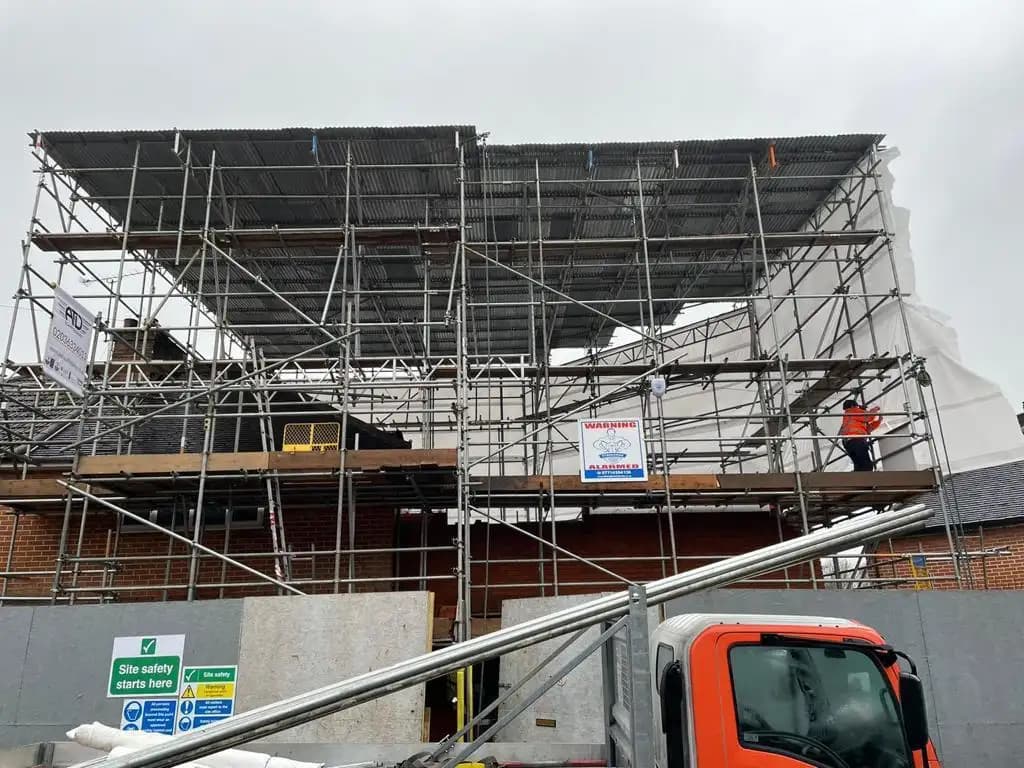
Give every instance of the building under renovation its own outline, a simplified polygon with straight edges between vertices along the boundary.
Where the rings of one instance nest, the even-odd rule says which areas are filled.
[[[932,492],[948,460],[907,306],[910,260],[891,206],[888,154],[879,135],[599,144],[499,145],[472,126],[40,133],[31,135],[38,182],[22,260],[2,379],[0,597],[3,603],[74,603],[402,590],[432,591],[435,613],[457,639],[498,614],[505,598],[594,592],[664,576]],[[850,558],[765,575],[757,583],[781,587],[906,586],[924,560],[883,546]],[[837,437],[844,399],[880,407],[885,426],[874,447],[879,472],[853,473]],[[957,528],[954,502],[938,492],[934,510],[946,540],[941,581],[969,586],[972,560],[990,554]],[[627,476],[601,476],[581,440],[585,422],[640,451]]]

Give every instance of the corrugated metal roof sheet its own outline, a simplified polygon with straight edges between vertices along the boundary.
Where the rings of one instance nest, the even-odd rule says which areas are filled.
[[[351,222],[367,226],[453,224],[460,220],[457,133],[466,149],[467,217],[471,240],[525,241],[538,235],[533,184],[537,164],[542,180],[540,235],[546,239],[624,238],[637,236],[639,196],[635,180],[638,159],[643,173],[649,237],[756,231],[751,210],[742,206],[750,160],[762,164],[772,142],[781,166],[760,178],[759,190],[766,232],[799,231],[846,172],[882,137],[878,133],[788,138],[499,145],[478,143],[473,125],[423,127],[342,127],[181,131],[183,140],[191,143],[194,173],[188,182],[185,228],[202,228],[206,213],[206,171],[215,157],[230,205],[223,207],[218,193],[210,212],[213,228],[242,227],[339,227],[343,221],[346,174],[344,166],[349,146],[358,169],[352,175]],[[163,168],[138,175],[132,229],[175,228],[184,178],[174,148],[175,130],[106,132],[43,132],[42,144],[53,159],[68,172],[119,223],[126,218],[131,165],[138,142],[141,168]],[[473,256],[469,273],[470,300],[481,305],[474,313],[476,339],[488,333],[488,345],[494,354],[522,354],[528,352],[528,282]],[[651,256],[654,298],[728,296],[744,292],[747,279],[741,264],[705,265],[707,252],[657,246]],[[635,245],[602,252],[602,266],[585,265],[576,253],[546,257],[544,281],[583,302],[608,302],[635,273]],[[335,248],[292,248],[262,251],[261,277],[282,291],[329,284]],[[577,306],[555,311],[554,347],[602,347],[616,327]],[[423,284],[423,254],[414,251],[404,260],[375,261],[386,249],[364,248],[364,277],[375,285],[419,289]],[[240,325],[295,320],[279,300],[269,296],[230,300],[228,321]],[[362,307],[363,318],[415,319],[423,304],[419,298],[391,295]],[[450,279],[451,254],[434,251],[429,284],[443,307]],[[283,334],[255,334],[269,352],[292,354],[307,344],[311,335],[303,331],[290,340]],[[383,330],[362,331],[363,354],[393,354],[392,344]],[[603,309],[629,325],[641,322],[638,304],[606,304]],[[454,354],[454,335],[442,328],[431,331],[433,354]],[[292,299],[308,316],[320,318],[322,296]],[[250,278],[232,267],[231,284],[246,292],[263,290]],[[341,296],[336,296],[327,317],[341,317]],[[199,275],[195,267],[184,276],[193,289]],[[419,163],[420,168],[370,167]],[[516,306],[484,308],[492,300]],[[401,353],[419,354],[414,345]]]

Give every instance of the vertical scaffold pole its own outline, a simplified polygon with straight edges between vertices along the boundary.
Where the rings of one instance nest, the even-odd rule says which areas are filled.
[[[550,339],[547,327],[547,304],[546,291],[541,290],[541,316],[543,345],[542,350],[544,356],[539,369],[544,373],[545,419],[547,423],[545,448],[549,482],[548,501],[550,508],[552,572],[553,594],[559,596],[559,587],[556,518],[556,498],[553,461],[554,462],[553,428],[551,420],[551,407],[550,364],[551,360]],[[543,227],[541,193],[541,183],[539,171],[539,160],[535,160],[535,190],[538,237],[538,260],[541,285],[546,285],[543,243]],[[544,511],[543,493],[538,511],[538,520],[543,521]],[[544,559],[543,547],[540,552],[541,563]],[[543,538],[543,524],[539,533]],[[541,580],[543,590],[543,570]]]
[[[346,474],[348,517],[348,576],[347,593],[355,593],[355,561],[356,521],[357,505],[355,495],[353,472],[349,470]],[[359,434],[355,433],[353,446],[355,450],[359,450]]]
[[[27,286],[29,267],[29,260],[41,196],[45,181],[45,176],[41,168],[38,182],[25,238],[22,244],[22,265],[19,276],[19,285],[14,297],[10,326],[3,359],[0,364],[4,366],[3,373],[0,377],[0,395],[2,395],[7,382],[6,364],[11,358],[13,342],[17,326],[18,314],[22,306],[21,301],[32,292]],[[17,463],[12,454],[12,466],[16,467]],[[30,302],[27,306],[31,307]]]
[[[207,253],[207,243],[210,239],[209,230],[216,165],[216,150],[212,150],[202,238],[199,279],[190,314],[190,325],[194,326],[189,333],[191,340],[189,358],[188,373],[190,380],[194,371],[194,362],[198,354],[198,344],[199,338],[198,323],[199,315],[198,308],[202,302],[202,295],[205,285],[205,272]],[[205,419],[204,424],[202,456],[192,535],[193,544],[200,544],[204,525],[204,508],[206,482],[211,434],[209,420]],[[195,598],[200,562],[198,548],[193,546],[191,550],[188,575],[187,600],[192,602]],[[188,417],[183,420],[182,442],[181,451],[185,451],[187,435]],[[213,393],[208,395],[212,404]]]
[[[456,398],[457,440],[457,517],[458,593],[457,608],[458,640],[464,642],[471,638],[471,587],[471,505],[469,481],[469,453],[467,415],[468,403],[468,383],[467,354],[468,344],[467,321],[467,285],[468,275],[465,246],[467,238],[465,189],[466,183],[465,146],[456,133],[458,146],[460,219],[460,231],[456,262],[451,268],[459,270],[459,298],[456,316],[457,393]]]
[[[81,411],[78,418],[76,445],[72,459],[70,477],[72,481],[77,479],[79,464],[81,456],[84,431],[91,395],[92,380],[96,354],[103,319],[102,314],[98,314],[95,319],[96,330],[93,335],[90,353],[87,379],[87,387],[82,403]],[[67,490],[65,498],[63,519],[59,538],[53,578],[51,589],[51,605],[56,603],[61,590],[60,583],[66,552],[74,494]]]
[[[765,294],[768,302],[770,325],[772,330],[780,382],[780,395],[789,434],[796,488],[800,510],[803,533],[807,535],[810,531],[806,501],[799,464],[799,458],[792,414],[789,401],[787,373],[775,312],[774,299],[771,284],[770,265],[768,259],[762,215],[760,204],[756,169],[752,159],[749,160],[753,197],[757,222],[762,264],[765,280]],[[813,589],[817,589],[817,581],[813,561],[810,565],[810,575]],[[770,435],[765,436],[770,439]]]
[[[639,155],[636,161],[638,198],[641,229],[641,237],[645,282],[647,298],[648,332],[654,360],[659,366],[664,365],[664,354],[662,346],[657,340],[657,330],[654,306],[647,230],[641,165]],[[663,402],[661,398],[655,398],[659,433],[663,481],[664,485],[671,554],[674,574],[679,572],[673,505],[669,472],[669,462]]]
[[[342,417],[340,435],[338,481],[333,579],[333,590],[336,595],[340,590],[341,556],[346,483],[347,443],[351,374],[351,351],[352,311],[348,286],[350,271],[354,278],[355,270],[350,268],[350,261],[356,257],[352,244],[352,237],[350,212],[351,194],[352,151],[350,142],[346,150],[345,216],[342,248],[339,252],[339,260],[342,266],[342,311],[345,329],[341,350],[342,395],[341,400]],[[323,311],[324,319],[328,315],[331,296],[329,292]],[[335,276],[339,266],[335,264]]]
[[[432,252],[426,252],[421,247],[420,254],[423,266],[423,289],[421,342],[423,349],[423,364],[424,378],[432,365],[432,299],[433,295],[432,280]],[[423,406],[422,421],[422,442],[424,450],[434,448],[434,417],[435,392],[429,381],[425,381],[420,394]],[[419,591],[427,591],[428,554],[427,547],[429,536],[430,510],[425,505],[420,508],[419,555]],[[425,202],[424,225],[429,227],[429,201]],[[396,563],[401,557],[401,553],[396,553]]]
[[[141,142],[136,142],[120,254],[116,282],[109,287],[111,298],[108,328],[117,329],[117,319],[119,304],[121,297],[125,263],[128,252],[128,239],[130,234],[135,198],[135,190],[138,173]],[[98,442],[95,438],[102,428],[104,408],[109,387],[111,366],[117,338],[111,340],[104,365],[94,433],[91,449],[91,455],[96,456],[98,449]],[[78,560],[81,556],[86,530],[89,507],[89,498],[83,498],[75,555],[75,563],[72,573],[72,584],[77,585],[79,566]],[[69,597],[69,604],[74,604],[77,593],[72,592]],[[118,450],[120,450],[122,435],[118,432]],[[86,414],[84,407],[80,418],[84,419]],[[63,549],[59,557],[64,558]],[[114,397],[115,409],[117,401]],[[89,485],[86,490],[92,490]]]
[[[5,574],[0,585],[0,608],[4,603],[3,597],[7,594],[10,577],[13,566],[15,545],[18,533],[21,514],[17,509],[12,511],[13,520],[9,537],[4,569]]]

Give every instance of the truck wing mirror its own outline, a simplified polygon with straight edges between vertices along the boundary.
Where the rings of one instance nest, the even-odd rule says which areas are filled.
[[[905,729],[909,746],[914,751],[925,749],[929,741],[927,716],[924,689],[921,680],[914,674],[907,672],[900,672],[900,699]]]
[[[685,690],[682,667],[679,661],[675,660],[668,664],[662,672],[659,688],[661,700],[662,730],[665,736],[666,750],[666,768],[686,768],[689,762],[686,758],[688,747],[686,723]]]

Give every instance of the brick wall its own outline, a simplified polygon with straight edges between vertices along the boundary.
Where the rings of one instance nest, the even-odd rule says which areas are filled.
[[[962,575],[963,588],[971,586],[976,589],[1024,589],[1024,524],[985,527],[980,534],[977,528],[968,531],[964,544],[967,551],[981,551],[983,541],[985,549],[999,547],[1007,549],[1009,554],[998,556],[972,559]],[[948,554],[949,550],[948,540],[943,530],[897,539],[892,542],[892,551],[887,543],[880,544],[877,551],[884,555],[890,552],[912,555],[918,552]],[[927,577],[938,580],[920,583],[934,589],[957,589],[953,575],[952,563],[948,561],[937,561],[929,559],[927,563]],[[902,578],[912,577],[910,564],[903,558],[896,565],[878,565],[878,577],[887,577],[895,573]]]
[[[185,599],[189,565],[188,547],[156,532],[123,532],[116,551],[125,558],[173,554],[169,574],[165,560],[125,560],[113,577],[113,586],[134,588],[166,583],[178,586],[167,591],[167,599]],[[301,554],[311,549],[334,550],[336,519],[333,512],[298,511],[286,516],[285,526],[288,546],[295,554],[291,575],[298,579],[333,579],[334,556],[322,555],[315,558]],[[53,571],[63,518],[22,514],[18,524],[12,571]],[[229,564],[224,570],[220,560],[204,556],[200,561],[200,583],[228,585],[199,589],[200,599],[276,594],[274,585],[230,586],[234,584],[253,582],[257,578]],[[357,514],[356,549],[392,548],[394,533],[394,511],[383,509],[360,509]],[[108,543],[114,540],[114,515],[89,511],[81,553],[87,557],[103,557],[108,551]],[[269,528],[231,530],[227,553],[256,553],[272,551]],[[355,557],[355,578],[388,580],[393,574],[393,556],[389,553],[370,553]],[[52,575],[8,580],[7,594],[17,596],[51,596]],[[15,517],[9,509],[0,511],[0,571],[4,566]],[[146,601],[163,599],[164,589],[132,589],[118,592],[118,601]],[[275,571],[272,557],[239,557],[247,565],[270,575]],[[203,535],[202,544],[223,553],[226,534],[214,530]],[[81,573],[77,582],[80,587],[101,586],[102,573]],[[76,550],[81,517],[74,514],[71,523],[68,552]],[[390,581],[357,584],[357,591],[391,590]],[[309,594],[334,591],[331,584],[299,586]],[[340,576],[348,576],[348,555],[343,555]],[[347,518],[342,518],[343,548],[347,547]],[[82,571],[97,571],[99,563],[81,564]],[[70,587],[72,577],[67,571],[61,583]]]
[[[470,539],[474,561],[492,560],[489,567],[480,562],[473,564],[473,615],[499,615],[502,599],[553,595],[551,549],[504,526],[476,524],[471,527]],[[778,528],[772,516],[743,513],[698,515],[676,514],[674,520],[680,571],[713,562],[708,556],[739,554],[778,542]],[[652,514],[599,515],[583,520],[558,523],[557,545],[589,559],[613,557],[656,558],[660,555],[658,515]],[[586,564],[558,555],[559,594],[590,593],[622,589],[622,583]],[[634,559],[630,561],[600,561],[602,566],[626,578],[638,582],[653,580],[672,573],[670,561],[665,563],[666,572],[657,559]],[[435,547],[451,545],[456,537],[456,529],[448,525],[444,514],[436,514],[428,519],[428,546]],[[455,581],[451,579],[427,581],[439,611],[456,603]],[[430,552],[427,557],[427,575],[453,575],[456,556],[451,552]],[[403,516],[399,528],[399,540],[405,546],[419,546],[421,519],[420,515]],[[402,577],[420,574],[420,556],[412,552],[400,555],[397,566]],[[667,518],[662,515],[660,537],[666,557],[671,552]],[[768,574],[759,581],[764,586],[781,587],[784,573]],[[523,528],[551,540],[550,523],[539,530],[536,522]],[[807,567],[789,569],[790,578],[807,578]],[[541,569],[537,561],[542,550],[545,557],[543,573],[546,586],[540,587]],[[400,589],[418,589],[418,582],[402,581]],[[535,562],[495,562],[503,560],[531,560]]]
[[[502,599],[552,594],[553,565],[550,549],[507,527],[474,524],[470,534],[473,558],[474,614],[498,615]],[[657,560],[663,546],[666,557],[670,552],[667,518],[645,513],[622,515],[598,515],[557,525],[558,545],[587,558],[631,558],[601,565],[633,581],[647,581],[671,573],[671,563]],[[778,541],[777,525],[769,515],[725,514],[674,516],[680,571],[711,562],[710,554],[726,555],[742,553]],[[175,556],[169,567],[163,559],[123,561],[113,577],[113,586],[127,588],[116,596],[119,601],[163,600],[165,590],[151,586],[168,582],[167,599],[185,599],[189,562],[187,547],[157,533],[121,533],[117,551],[121,557]],[[334,571],[334,557],[301,555],[303,551],[333,549],[336,520],[333,511],[295,511],[286,516],[286,535],[294,556],[293,578],[332,579]],[[62,519],[23,514],[20,518],[12,570],[50,571],[54,566]],[[427,556],[427,574],[440,578],[428,580],[425,587],[435,592],[439,613],[456,603],[454,540],[457,532],[442,513],[428,516],[428,546],[449,548]],[[397,527],[393,511],[360,509],[357,514],[357,549],[419,546],[421,518],[418,514],[405,516]],[[389,552],[356,556],[355,577],[381,580],[356,586],[361,591],[420,588],[419,580],[391,582],[390,578],[419,576],[419,553],[405,553],[396,560]],[[201,558],[200,583],[211,585],[198,590],[199,599],[274,594],[275,587],[249,584],[256,578],[210,557]],[[557,563],[561,594],[616,590],[622,583],[592,567],[560,554]],[[84,557],[102,557],[114,540],[114,516],[97,511],[88,514],[82,550]],[[265,552],[272,548],[268,529],[236,529],[231,532],[228,553]],[[7,594],[42,597],[50,596],[52,576],[10,579]],[[15,517],[7,510],[0,514],[0,558],[6,551]],[[266,557],[242,557],[243,563],[273,575],[273,559]],[[224,550],[224,531],[207,531],[201,543],[218,551]],[[81,573],[78,587],[101,586],[102,573]],[[80,517],[72,517],[68,550],[76,548]],[[314,594],[333,590],[331,584],[305,584],[303,590]],[[525,527],[531,532],[551,539],[550,523],[538,531],[536,524]],[[806,569],[790,569],[791,577],[806,578]],[[347,576],[349,558],[342,556],[341,576]],[[343,520],[343,547],[347,546],[347,518]],[[83,571],[96,571],[100,564],[82,564]],[[543,556],[543,587],[539,584],[542,569],[537,560]],[[72,579],[67,572],[61,582],[70,587]],[[764,579],[783,579],[780,572]],[[489,567],[481,561],[488,557],[493,561]]]
[[[473,560],[473,611],[476,616],[497,616],[503,599],[553,594],[553,563],[550,549],[504,526],[474,524],[470,533]],[[654,514],[590,515],[587,519],[558,523],[557,544],[588,559],[631,558],[627,560],[599,560],[604,567],[632,581],[649,581],[671,572],[671,563],[655,559],[670,552],[667,519]],[[117,593],[119,602],[164,600],[164,590],[151,585],[169,583],[166,599],[185,599],[189,562],[187,547],[158,533],[134,532],[121,534],[117,552],[121,557],[175,556],[170,565],[161,559],[123,561],[108,584],[126,589]],[[779,532],[768,515],[726,514],[674,516],[680,571],[713,562],[709,555],[738,554],[777,542]],[[334,511],[302,511],[289,512],[286,519],[287,542],[295,555],[292,568],[294,579],[331,580],[335,561],[331,555],[308,556],[303,551],[333,549],[336,523]],[[986,528],[983,546],[1005,548],[1009,554],[969,563],[974,589],[1024,589],[1024,524]],[[427,545],[446,548],[426,555],[427,587],[434,592],[439,615],[450,612],[456,601],[454,540],[457,532],[442,513],[427,516]],[[62,518],[20,515],[12,571],[53,571]],[[419,546],[422,516],[404,515],[397,524],[392,510],[360,509],[357,514],[356,547],[364,550]],[[391,581],[420,576],[420,555],[408,551],[396,558],[390,553],[367,553],[355,557],[355,578],[377,580],[356,585],[358,592],[421,588],[419,579]],[[941,531],[884,542],[875,550],[883,556],[871,575],[880,578],[894,577],[903,588],[912,577],[908,559],[884,556],[949,552],[945,534]],[[199,599],[275,594],[273,585],[252,584],[255,577],[210,557],[201,558],[200,582],[211,585],[198,590]],[[583,593],[617,589],[622,585],[593,567],[562,555],[557,557],[560,594]],[[88,515],[82,550],[86,557],[103,557],[114,540],[114,517],[95,510]],[[267,552],[272,548],[267,528],[231,531],[228,553]],[[8,596],[50,597],[52,575],[8,579]],[[955,589],[950,561],[929,561],[927,576],[941,580],[921,583],[935,589]],[[8,509],[0,511],[0,571],[4,568],[15,517]],[[100,563],[81,564],[78,587],[101,586]],[[242,557],[244,563],[267,574],[275,573],[271,557]],[[224,531],[207,531],[202,542],[216,551],[224,551]],[[69,551],[75,551],[81,517],[74,515],[69,533]],[[332,584],[306,584],[299,587],[310,594],[332,592]],[[977,528],[967,537],[966,548],[976,551],[982,547]],[[782,572],[760,578],[762,586],[782,586]],[[536,524],[524,527],[550,541],[550,523],[539,530]],[[790,569],[792,579],[807,579],[807,567]],[[341,556],[341,578],[348,574],[348,556]],[[342,518],[343,548],[347,546],[347,519]],[[66,571],[61,584],[71,586],[71,573]]]

